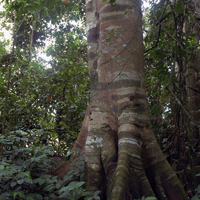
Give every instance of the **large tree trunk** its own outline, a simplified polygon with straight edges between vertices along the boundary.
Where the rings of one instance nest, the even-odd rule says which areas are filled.
[[[122,200],[123,199],[137,199],[143,197],[153,196],[163,200],[167,199],[174,200],[178,200],[187,199],[183,188],[175,173],[167,162],[158,145],[155,137],[151,129],[145,93],[145,79],[143,59],[142,28],[142,17],[140,7],[140,1],[134,0],[116,0],[117,5],[113,7],[107,2],[102,3],[102,0],[86,0],[87,33],[89,66],[92,83],[91,90],[90,101],[81,132],[73,149],[79,152],[79,155],[84,155],[85,159],[85,171],[86,189],[90,191],[100,190],[102,199]],[[68,170],[70,162],[74,160],[74,155],[66,166],[64,163],[63,166],[54,171],[62,177]]]

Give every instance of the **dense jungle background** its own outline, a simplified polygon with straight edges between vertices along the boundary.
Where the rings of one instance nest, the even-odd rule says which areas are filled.
[[[70,154],[75,152],[70,152],[79,133],[89,99],[90,82],[87,61],[87,49],[85,15],[85,0],[62,1],[58,0],[49,1],[45,0],[1,0],[0,43],[0,138],[1,145],[0,154],[0,199],[75,199],[99,199],[98,191],[92,194],[84,190],[83,171],[82,163],[84,159],[80,157],[62,181],[45,173],[56,167],[64,160],[69,159]],[[200,18],[196,13],[192,1],[186,0],[165,0],[153,1],[142,1],[144,49],[146,77],[146,92],[153,129],[161,148],[170,164],[177,173],[186,191],[188,198],[199,199],[200,195],[200,148],[200,62]]]

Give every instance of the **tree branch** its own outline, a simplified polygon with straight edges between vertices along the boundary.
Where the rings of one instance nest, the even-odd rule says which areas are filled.
[[[155,48],[156,47],[157,47],[159,41],[161,29],[161,24],[159,27],[158,37],[155,45],[149,49],[144,51],[144,53],[145,53]]]
[[[168,17],[172,12],[173,14],[173,11],[171,11],[164,16],[164,17],[159,20],[158,21],[156,17],[157,22],[156,27],[159,25],[159,31],[157,40],[155,45],[149,49],[144,51],[144,53],[145,53],[157,47],[159,41],[161,29],[161,25],[162,21]],[[167,7],[165,7],[164,12],[166,8]]]
[[[200,94],[200,90],[196,89],[192,87],[186,87],[188,88],[195,91],[195,92],[199,92]]]

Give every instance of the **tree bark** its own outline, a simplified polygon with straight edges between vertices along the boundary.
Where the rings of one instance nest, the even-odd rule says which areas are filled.
[[[200,20],[200,0],[192,0],[193,4],[194,4],[195,12],[196,14],[198,19]]]
[[[142,18],[140,5],[140,1],[134,0],[116,0],[116,6],[113,7],[107,2],[102,3],[102,0],[86,0],[87,38],[88,46],[88,59],[91,79],[92,81],[90,101],[81,131],[73,150],[78,150],[79,155],[84,155],[85,159],[85,172],[86,190],[91,191],[95,191],[100,190],[101,199],[115,200],[130,199],[152,196],[162,200],[168,199],[173,200],[182,200],[187,198],[183,188],[175,173],[169,165],[159,147],[151,128],[148,111],[145,92],[145,79],[143,57]],[[63,166],[58,170],[53,171],[62,177],[68,170],[69,163],[73,161],[74,157],[72,156],[68,164]]]
[[[187,93],[188,103],[188,109],[190,113],[191,117],[191,119],[193,122],[192,139],[193,137],[193,146],[200,146],[200,144],[199,139],[200,141],[199,133],[199,129],[200,109],[200,59],[200,50],[198,49],[200,45],[199,46],[200,38],[200,21],[196,20],[195,25],[193,29],[196,35],[195,40],[196,38],[196,44],[193,48],[194,54],[190,59],[188,64],[186,76]],[[196,17],[200,19],[200,1],[198,0],[193,0],[196,16]],[[186,24],[188,23],[187,21]],[[198,164],[200,163],[195,163]]]

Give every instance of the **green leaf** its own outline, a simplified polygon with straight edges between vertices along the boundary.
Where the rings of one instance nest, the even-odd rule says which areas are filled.
[[[41,178],[50,179],[52,176],[53,175],[43,174],[42,173]]]
[[[40,194],[36,194],[35,197],[40,200],[44,199],[42,198],[44,197]]]
[[[43,185],[45,183],[45,179],[40,179],[39,182],[40,185]]]
[[[43,189],[46,191],[50,191],[54,189],[54,187],[55,189],[54,184],[50,184],[48,185]]]
[[[59,182],[56,183],[56,187],[58,190],[61,186],[61,183]]]
[[[25,197],[29,200],[35,200],[34,196],[33,196],[29,194]]]
[[[30,179],[32,179],[31,175],[29,175],[31,174],[27,172],[23,172],[26,177]]]
[[[198,185],[197,190],[198,193],[200,193],[200,185]]]
[[[60,189],[59,191],[60,195],[62,192],[68,192],[74,189],[74,187],[72,186],[67,186],[65,187]]]
[[[20,197],[25,199],[25,196],[23,192],[21,191],[17,191],[16,193],[15,191],[13,195],[14,199],[15,199],[17,195]]]
[[[13,187],[17,184],[17,183],[13,181],[13,182],[10,183],[10,186]]]
[[[26,183],[31,184],[33,184],[33,180],[29,178],[26,178],[24,179]]]
[[[24,183],[24,179],[19,179],[21,180],[17,180],[17,183],[20,185]]]
[[[182,2],[178,2],[176,6],[175,11],[177,13],[183,13],[184,9],[184,3]]]
[[[85,182],[83,181],[79,182],[76,184],[77,189],[78,188],[85,184]]]
[[[41,178],[37,178],[36,180],[35,178],[35,183],[40,183],[38,184],[43,185],[45,183],[45,179]]]
[[[65,182],[68,181],[70,177],[67,175],[66,174],[63,178],[64,183]]]
[[[158,198],[152,197],[149,197],[145,198],[145,200],[156,200]]]
[[[35,161],[35,157],[32,157],[31,160],[31,162]]]
[[[106,37],[106,42],[108,42],[113,38],[111,37],[107,38]]]
[[[95,200],[100,200],[100,197],[97,195],[101,192],[99,191],[95,191],[93,196]]]
[[[200,176],[200,173],[199,173],[194,176]]]
[[[42,129],[35,131],[35,134],[39,135],[43,135],[44,134],[44,130]]]
[[[16,130],[16,133],[23,135],[28,135],[28,133],[21,130]]]
[[[112,7],[116,6],[116,5],[115,1],[117,0],[110,0],[110,3]]]
[[[190,37],[196,37],[196,34],[191,34]]]

